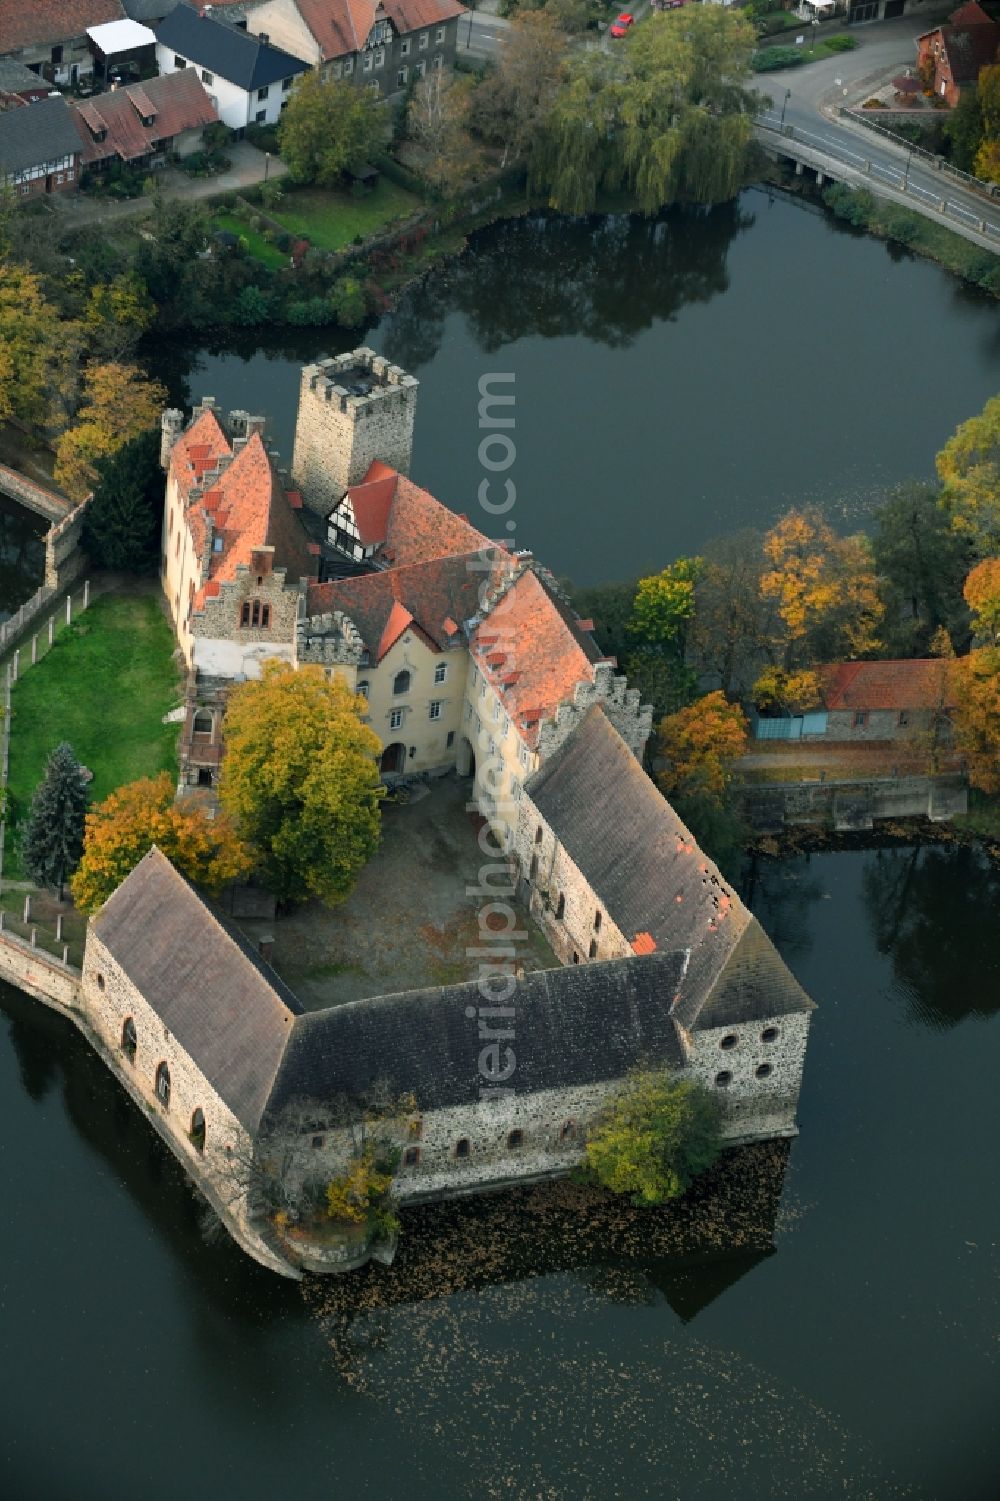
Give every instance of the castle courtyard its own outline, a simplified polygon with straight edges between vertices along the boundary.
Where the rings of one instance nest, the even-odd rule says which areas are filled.
[[[354,891],[345,903],[331,910],[314,901],[268,923],[243,921],[240,925],[254,941],[269,931],[274,935],[273,965],[307,1009],[319,1009],[375,995],[449,984],[478,977],[480,957],[468,951],[484,947],[479,930],[480,914],[492,899],[466,892],[480,885],[480,867],[491,866],[491,880],[498,886],[503,880],[501,862],[482,855],[477,837],[483,818],[466,810],[471,780],[450,775],[415,785],[407,802],[383,805],[383,839],[378,853],[362,872]],[[528,938],[516,940],[517,961],[527,970],[558,967],[559,962],[521,904],[513,901],[518,927]],[[509,900],[501,890],[496,901]]]

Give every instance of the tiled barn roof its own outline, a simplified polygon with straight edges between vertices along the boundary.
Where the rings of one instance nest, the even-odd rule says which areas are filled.
[[[464,7],[455,0],[386,0],[380,5],[378,0],[295,0],[295,5],[307,27],[315,39],[324,61],[362,50],[377,17],[384,16],[391,20],[397,32],[403,36],[415,30],[440,24],[464,13]]]
[[[380,559],[394,567],[423,562],[457,554],[466,554],[491,545],[488,539],[463,516],[458,515],[429,493],[384,463],[375,460],[370,467],[363,482],[348,491],[363,543],[368,546],[381,544]]]
[[[120,0],[6,0],[0,7],[0,53],[14,52],[26,47],[56,44],[84,35],[88,27],[126,18]]]
[[[243,1126],[252,1133],[258,1124],[300,1005],[292,993],[239,933],[214,912],[154,846],[91,921],[96,936]]]
[[[476,1104],[488,1082],[480,1073],[479,1009],[485,1002],[478,981],[465,984],[372,997],[296,1018],[266,1110],[272,1116],[297,1099],[328,1103],[362,1094],[378,1081],[395,1097],[412,1092],[421,1111]],[[516,1007],[516,1072],[511,1082],[519,1095],[616,1079],[635,1066],[679,1067],[684,1057],[669,1009],[684,970],[684,955],[674,953],[531,972],[520,981],[509,1005]]]
[[[932,709],[943,706],[947,699],[948,669],[943,659],[913,659],[832,664],[819,669],[824,703],[828,710]]]
[[[592,707],[577,728],[524,785],[527,794],[624,936],[645,953],[651,936],[658,951],[688,950],[691,959],[674,1015],[685,1026],[723,1025],[739,1009],[743,1020],[813,1008],[754,919],[656,787],[598,706]],[[747,953],[754,955],[751,966],[744,962]]]
[[[148,80],[140,86],[125,87],[92,98],[73,108],[85,164],[116,155],[126,162],[150,153],[159,142],[171,139],[184,131],[208,125],[218,120],[218,114],[194,69],[185,70]],[[152,111],[152,124],[143,125]],[[104,140],[95,138],[104,130]]]

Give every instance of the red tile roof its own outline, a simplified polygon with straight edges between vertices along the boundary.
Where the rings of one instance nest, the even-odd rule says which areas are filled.
[[[940,707],[947,699],[948,665],[940,658],[831,664],[819,669],[825,705],[828,710],[929,709]]]
[[[100,95],[72,108],[72,114],[81,139],[84,163],[88,164],[116,156],[127,162],[143,156],[157,148],[158,143],[169,140],[186,130],[200,128],[217,121],[219,117],[194,69],[186,69],[146,81],[142,88],[133,86]],[[142,121],[153,114],[152,124],[145,126]],[[95,139],[104,130],[104,140]]]
[[[0,7],[0,55],[27,47],[49,45],[85,35],[87,28],[125,18],[125,12],[118,0],[6,0]]]
[[[377,0],[293,0],[300,15],[316,41],[324,61],[361,50],[376,20],[387,16],[398,33],[405,35],[416,30],[440,24],[464,13],[465,7],[453,0],[384,0],[383,5]]]
[[[478,567],[483,554],[477,553],[441,558],[371,574],[310,585],[307,598],[307,611],[310,616],[340,610],[354,622],[373,662],[378,662],[407,626],[401,624],[405,614],[433,648],[446,649],[462,638],[454,627],[455,619],[469,619],[478,610],[480,586],[491,577]],[[488,556],[492,577],[497,580],[511,564],[508,554],[496,548]]]
[[[186,500],[193,485],[199,484],[206,468],[210,468],[217,460],[231,451],[229,442],[214,411],[209,410],[202,413],[177,441],[171,451],[171,470],[181,494]]]
[[[493,547],[488,538],[425,490],[380,461],[375,461],[370,467],[362,484],[353,488],[350,493],[363,542],[368,546],[382,543],[381,558],[395,568]]]
[[[552,593],[532,568],[526,568],[491,611],[473,639],[472,650],[478,666],[497,689],[507,711],[529,746],[537,741],[539,720],[552,716],[559,704],[571,700],[577,683],[593,681],[593,664],[603,658],[595,643],[581,630],[571,610]],[[493,649],[500,641],[501,651]]]

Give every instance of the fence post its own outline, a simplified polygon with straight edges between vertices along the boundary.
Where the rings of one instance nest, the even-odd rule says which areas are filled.
[[[63,945],[62,960],[63,965],[68,967],[69,961],[68,955],[69,947],[65,942]]]
[[[38,639],[37,634],[32,637],[31,654],[31,659],[32,665],[35,665],[37,661],[37,653]]]
[[[37,928],[32,926],[30,937],[31,947],[33,948],[37,947]]]
[[[12,681],[15,682],[18,680],[19,663],[19,648],[16,648],[14,654],[12,664]]]
[[[23,921],[26,925],[29,923],[31,915],[31,896],[29,894],[24,897]]]
[[[68,627],[71,623],[72,613],[72,600],[71,595],[69,592],[66,597],[66,623]]]
[[[90,586],[89,579],[87,579],[84,584],[83,599],[83,610],[86,610],[89,606],[89,592]]]
[[[62,941],[63,935],[63,913],[58,913],[56,920],[56,941]]]
[[[50,616],[48,623],[48,644],[51,649],[54,637],[54,616]]]

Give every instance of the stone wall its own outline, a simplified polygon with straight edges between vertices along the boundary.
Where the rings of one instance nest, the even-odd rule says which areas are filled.
[[[796,1115],[808,1038],[810,1015],[797,1014],[727,1027],[694,1031],[687,1037],[690,1074],[719,1096],[724,1105],[727,1137],[734,1141],[749,1141],[797,1134]]]
[[[193,637],[255,644],[260,642],[290,644],[295,640],[302,590],[299,580],[286,580],[285,568],[271,569],[273,548],[260,549],[253,567],[243,564],[236,566],[235,579],[219,582],[217,595],[207,594],[201,609],[192,610],[190,629]],[[242,609],[244,602],[269,607],[269,627],[242,623]]]
[[[870,830],[881,819],[926,818],[933,822],[945,821],[968,810],[968,787],[961,774],[843,781],[799,782],[746,787],[742,795],[742,812],[757,833],[780,833],[786,826],[813,825],[842,832]]]
[[[51,527],[45,538],[45,585],[55,590],[65,588],[79,577],[85,568],[87,560],[81,546],[85,513],[93,497],[89,495],[61,520]]]
[[[905,723],[900,724],[900,711],[895,709],[866,710],[864,724],[855,724],[855,712],[850,710],[828,711],[825,736],[816,738],[839,742],[845,741],[858,742],[894,740],[904,742],[932,730],[938,713],[932,710],[909,711]]]
[[[348,487],[359,483],[376,458],[405,475],[409,474],[418,381],[369,349],[361,349],[303,368],[294,444],[292,474],[307,507],[324,516],[329,515]],[[372,386],[365,394],[352,394],[353,376]]]
[[[52,956],[9,933],[0,932],[0,977],[34,997],[59,1009],[73,1009],[78,1007],[80,998],[80,972],[71,966],[62,964]]]
[[[630,956],[633,952],[630,941],[613,922],[587,881],[527,794],[523,794],[518,808],[518,820],[512,852],[531,915],[544,934],[550,946],[563,963],[584,962],[591,958],[602,960]]]

